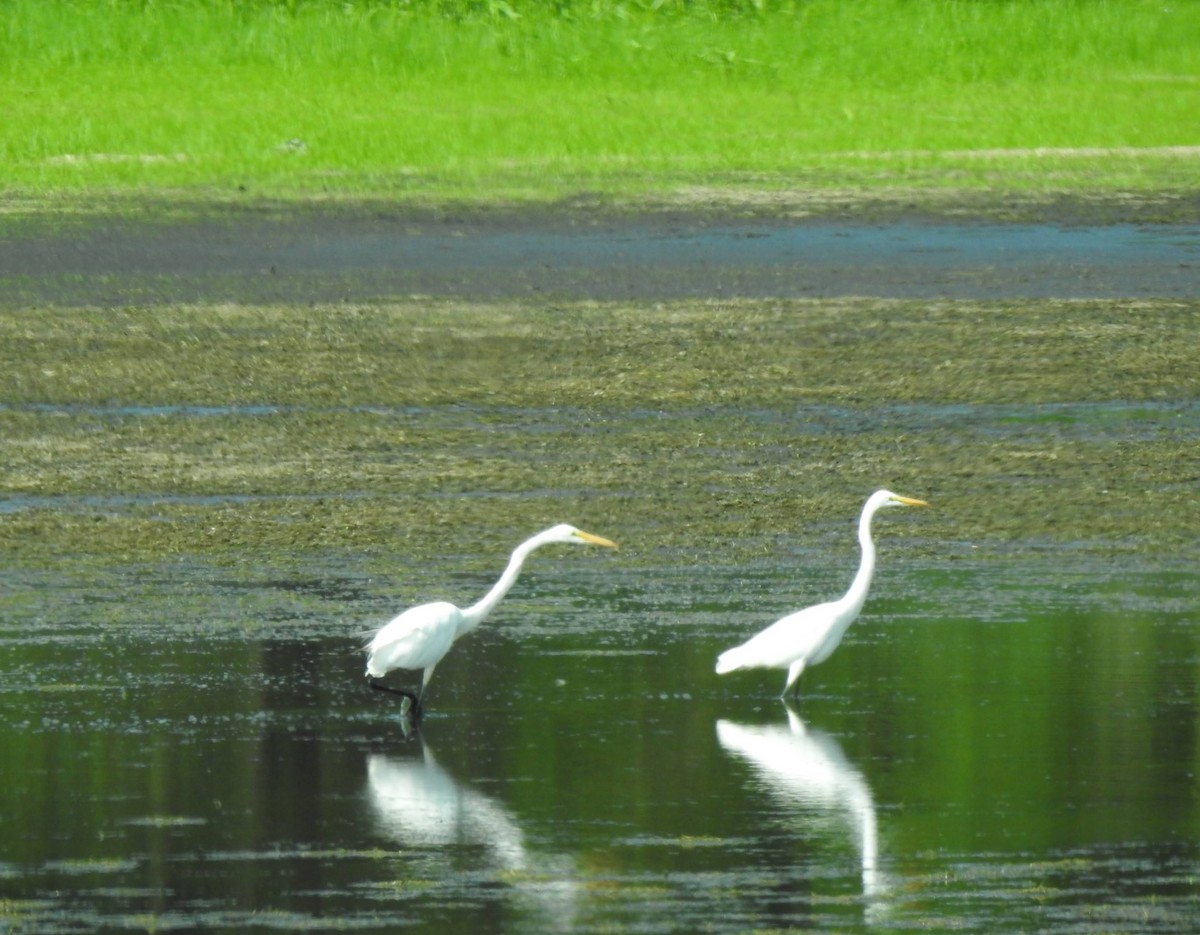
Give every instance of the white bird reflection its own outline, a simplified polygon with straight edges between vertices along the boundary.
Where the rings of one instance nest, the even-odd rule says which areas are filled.
[[[521,830],[509,812],[495,799],[455,780],[436,760],[428,744],[421,743],[421,757],[397,757],[373,753],[367,758],[368,796],[378,830],[410,852],[420,878],[451,884],[462,877],[462,852],[458,848],[467,847],[483,855],[471,875],[481,872],[498,875],[518,895],[531,901],[538,912],[548,914],[558,929],[568,925],[574,919],[578,884],[573,860],[569,856],[529,850]]]
[[[824,732],[807,726],[786,703],[788,724],[747,726],[720,719],[716,725],[718,740],[724,749],[752,764],[769,790],[783,802],[809,810],[844,812],[853,830],[860,855],[863,894],[868,900],[868,909],[887,889],[878,867],[878,849],[876,812],[870,788],[861,773],[848,762],[836,740]]]

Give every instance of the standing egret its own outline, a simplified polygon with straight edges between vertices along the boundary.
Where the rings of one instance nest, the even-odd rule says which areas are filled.
[[[875,565],[875,549],[871,534],[871,520],[880,508],[892,506],[929,506],[925,501],[898,495],[887,490],[878,490],[867,499],[859,521],[858,535],[862,553],[859,569],[849,589],[841,599],[812,606],[782,618],[744,643],[721,654],[717,660],[716,674],[724,674],[738,669],[761,668],[787,669],[787,678],[781,698],[786,696],[807,666],[819,664],[833,653],[850,624],[858,617],[867,596]]]
[[[372,687],[402,695],[412,702],[414,715],[421,714],[420,699],[436,667],[455,641],[480,625],[514,584],[528,555],[541,546],[556,543],[586,543],[615,548],[617,543],[561,523],[538,534],[516,547],[502,576],[482,599],[464,610],[446,601],[429,603],[406,610],[381,628],[368,645],[366,671]],[[376,681],[394,669],[423,670],[421,686],[417,694],[384,685]]]

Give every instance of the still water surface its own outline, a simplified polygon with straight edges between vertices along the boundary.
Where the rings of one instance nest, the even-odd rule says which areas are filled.
[[[865,614],[830,661],[807,672],[794,708],[778,701],[782,672],[712,674],[715,655],[790,609],[844,590],[852,558],[795,552],[750,566],[622,568],[622,555],[540,553],[491,621],[452,651],[433,680],[420,736],[404,736],[394,699],[365,687],[359,634],[413,601],[435,595],[472,600],[491,581],[431,568],[373,579],[345,554],[277,575],[180,564],[5,574],[0,630],[0,929],[32,933],[128,929],[729,932],[753,929],[1193,932],[1200,921],[1200,637],[1195,616],[1200,580],[1190,562],[1116,566],[1092,552],[1060,552],[905,563],[902,528],[881,533],[881,566]]]

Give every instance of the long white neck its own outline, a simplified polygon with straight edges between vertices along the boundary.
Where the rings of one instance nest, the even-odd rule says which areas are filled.
[[[860,611],[865,601],[874,572],[876,552],[871,533],[871,521],[880,504],[869,502],[864,509],[859,521],[858,534],[861,551],[861,559],[859,568],[849,589],[839,603],[856,614]]]
[[[480,600],[463,611],[463,620],[457,631],[457,638],[479,626],[507,593],[518,578],[524,562],[528,555],[543,543],[536,537],[519,545],[512,553],[508,564],[500,578],[487,594]]]

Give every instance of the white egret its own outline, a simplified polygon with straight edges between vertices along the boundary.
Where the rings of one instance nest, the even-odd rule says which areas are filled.
[[[560,524],[545,530],[516,547],[504,572],[492,589],[478,602],[463,610],[449,602],[432,602],[408,609],[383,626],[374,636],[367,647],[366,673],[372,687],[402,695],[412,702],[414,714],[420,714],[420,699],[436,667],[455,641],[479,626],[514,584],[528,555],[541,546],[556,543],[587,543],[613,548],[617,547],[613,541],[579,530],[567,524]],[[384,685],[377,681],[394,669],[423,670],[421,685],[417,694]]]
[[[849,589],[841,599],[812,606],[782,618],[744,643],[721,654],[716,665],[717,675],[741,669],[762,668],[787,669],[787,675],[782,697],[793,687],[806,667],[821,663],[833,653],[850,624],[858,617],[866,598],[875,566],[875,549],[871,534],[871,520],[879,509],[890,506],[929,506],[925,501],[898,495],[887,490],[878,490],[867,499],[859,521],[858,535],[862,553],[859,569]]]

